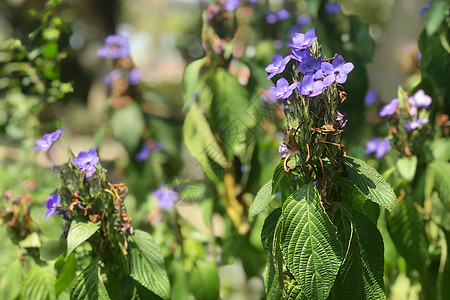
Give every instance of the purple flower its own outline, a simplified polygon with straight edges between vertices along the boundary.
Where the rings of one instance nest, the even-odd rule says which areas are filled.
[[[136,68],[132,68],[129,72],[128,77],[129,83],[132,85],[136,85],[138,84],[141,77],[141,75],[140,71]]]
[[[44,134],[43,139],[37,140],[35,143],[35,151],[46,150],[47,150],[52,146],[53,142],[57,141],[61,135],[63,131],[60,129],[57,130],[51,133]]]
[[[280,78],[277,82],[275,87],[270,87],[269,90],[277,99],[281,99],[279,98],[285,99],[289,97],[297,86],[297,84],[295,81],[293,84],[289,85],[288,81],[284,78]]]
[[[304,74],[309,74],[313,75],[314,79],[320,79],[322,76],[321,68],[322,58],[319,57],[317,60],[314,56],[309,56],[299,64],[299,71]]]
[[[379,116],[384,117],[389,115],[393,115],[396,111],[399,102],[400,101],[396,98],[389,103],[383,106],[379,113]]]
[[[378,92],[374,89],[372,88],[368,90],[364,98],[364,102],[366,106],[368,106],[372,104],[376,101],[378,97]]]
[[[296,24],[302,27],[311,24],[312,20],[311,16],[307,15],[308,14],[304,14],[299,16],[296,18]]]
[[[267,103],[270,104],[272,104],[276,102],[277,100],[273,94],[266,90],[262,90],[261,95],[262,100]]]
[[[288,156],[289,150],[288,146],[283,142],[281,142],[279,148],[278,152],[279,152],[280,155],[281,153],[282,158],[286,158]]]
[[[374,137],[374,138],[367,142],[366,144],[366,148],[365,153],[368,154],[376,152],[375,153],[375,157],[378,159],[385,155],[390,149],[391,148],[390,143],[391,142],[387,139],[381,141],[376,137]]]
[[[348,121],[346,114],[343,114],[338,111],[337,114],[337,120],[341,128],[345,128],[346,125]]]
[[[321,67],[323,72],[326,76],[323,80],[326,86],[329,86],[335,82],[335,81],[341,84],[345,83],[347,79],[347,74],[353,70],[354,66],[352,63],[346,63],[341,55],[337,55],[331,64],[327,62],[322,62]]]
[[[418,119],[416,120],[410,121],[406,121],[405,123],[405,127],[407,131],[411,131],[420,127],[420,126],[429,122],[429,119]]]
[[[54,214],[61,201],[60,195],[57,193],[55,194],[51,194],[48,199],[46,203],[47,210],[46,215],[46,219],[47,219],[53,214]]]
[[[307,50],[302,50],[294,48],[293,50],[292,48],[292,53],[291,58],[292,58],[300,62],[304,61],[307,58],[311,56],[310,52]]]
[[[163,148],[161,144],[159,143],[154,143],[154,144],[150,146],[150,147],[145,144],[142,145],[140,150],[139,151],[135,156],[135,160],[139,162],[142,162],[147,160],[151,152],[161,150],[163,150]]]
[[[122,75],[122,70],[120,69],[115,69],[110,72],[104,77],[103,82],[107,85],[111,85],[112,82],[118,80]]]
[[[422,15],[426,12],[427,12],[432,1],[433,0],[431,0],[420,9],[419,14]]]
[[[269,24],[273,24],[277,22],[277,18],[276,14],[272,12],[269,12],[264,15],[265,21]]]
[[[340,5],[336,2],[332,3],[326,3],[325,6],[325,10],[327,14],[332,15],[340,12],[341,10],[341,9]]]
[[[246,173],[250,170],[249,169],[247,165],[242,165],[241,168],[240,167],[242,173]]]
[[[432,99],[430,96],[426,95],[424,91],[421,89],[415,93],[415,94],[410,97],[409,98],[409,103],[418,107],[422,107],[427,108],[431,105]]]
[[[163,182],[158,189],[153,192],[152,195],[156,198],[158,199],[158,207],[166,210],[170,210],[175,202],[178,201],[179,197],[178,193],[176,192],[172,189],[165,186],[164,182]]]
[[[113,59],[124,58],[129,57],[130,51],[130,46],[128,42],[128,37],[124,35],[119,34],[115,35],[108,36],[105,40],[105,44],[103,48],[99,49],[97,53],[99,57],[104,57]]]
[[[283,72],[288,62],[290,61],[291,57],[290,55],[284,58],[280,55],[279,54],[275,54],[272,59],[274,63],[269,65],[264,69],[271,74],[268,76],[268,80],[269,80],[277,74],[279,74]]]
[[[308,30],[305,34],[300,33],[296,33],[293,39],[292,38],[293,41],[292,48],[299,49],[306,49],[310,48],[312,44],[316,41],[317,41],[317,37],[315,35],[315,28],[313,28]]]
[[[239,6],[240,4],[240,0],[225,0],[224,6],[226,11],[229,12],[236,10]]]
[[[282,21],[287,19],[292,15],[285,9],[281,9],[275,13],[278,21]]]
[[[306,96],[313,97],[318,95],[322,93],[322,90],[325,86],[323,82],[319,80],[320,81],[314,81],[313,77],[311,75],[307,75],[303,77],[303,83],[298,83],[299,90],[301,94]]]
[[[86,173],[86,178],[90,178],[97,169],[97,163],[99,162],[99,158],[97,154],[96,148],[91,148],[88,152],[82,151],[79,152],[77,158],[76,158],[72,160],[74,164],[78,166],[83,173]]]

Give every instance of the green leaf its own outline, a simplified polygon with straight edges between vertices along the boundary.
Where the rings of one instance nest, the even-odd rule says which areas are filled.
[[[363,215],[353,210],[341,210],[342,215],[338,228],[342,228],[343,234],[348,235],[348,246],[346,255],[342,265],[336,278],[332,293],[332,299],[384,299],[383,275],[384,267],[384,250],[382,237],[375,224]]]
[[[74,280],[76,276],[77,266],[74,253],[71,253],[66,261],[62,254],[55,263],[55,267],[58,272],[57,278],[55,284],[55,293],[57,297],[60,294],[70,286]]]
[[[275,194],[277,190],[278,185],[280,182],[284,177],[286,173],[285,172],[283,164],[283,159],[277,166],[274,172],[272,180],[272,194]]]
[[[372,201],[390,210],[397,206],[397,199],[393,190],[377,171],[363,161],[352,157],[344,157],[343,160],[351,178],[356,188],[366,197]]]
[[[85,268],[77,277],[71,288],[70,295],[70,299],[77,300],[105,300],[110,299],[108,295],[107,291],[101,279],[98,266],[98,259],[93,259],[88,267]]]
[[[439,191],[440,198],[450,205],[450,163],[441,161],[433,161],[430,165],[433,171],[435,182],[434,184],[437,188],[438,193]]]
[[[197,104],[194,103],[186,116],[183,126],[183,134],[186,145],[191,153],[197,160],[200,164],[203,170],[210,179],[214,181],[220,181],[224,174],[223,168],[225,168],[227,164],[226,158],[223,152],[217,143],[209,125],[203,114]]]
[[[189,300],[189,292],[188,275],[185,270],[182,261],[178,260],[173,260],[170,265],[168,272],[169,277],[171,286],[171,299],[176,300]]]
[[[12,300],[17,298],[21,292],[22,284],[22,267],[19,258],[3,268],[3,265],[1,269],[0,286],[0,299],[8,300]]]
[[[183,76],[184,94],[185,100],[183,109],[186,109],[191,102],[194,97],[194,94],[197,87],[200,75],[200,72],[202,68],[208,60],[208,57],[203,57],[203,58],[196,60],[192,62],[185,68]]]
[[[276,300],[282,298],[282,290],[279,283],[277,272],[275,268],[274,258],[273,253],[273,243],[276,226],[281,215],[281,208],[278,208],[270,213],[266,219],[263,226],[261,233],[261,238],[262,242],[267,258],[267,267],[265,281],[265,289],[268,300]]]
[[[444,0],[435,0],[430,3],[430,4],[429,8],[427,12],[427,20],[426,29],[427,35],[431,35],[433,34],[440,28],[441,24],[444,20],[449,8],[449,4],[448,1]]]
[[[283,222],[281,239],[282,243],[282,250],[285,257],[287,266],[294,276],[304,294],[309,298],[314,299],[327,299],[329,293],[333,285],[341,263],[342,257],[342,248],[337,236],[337,230],[325,212],[321,204],[318,193],[314,184],[310,183],[303,186],[286,199],[283,205]]]
[[[68,234],[67,239],[67,246],[66,259],[70,254],[74,250],[80,245],[91,237],[101,226],[101,222],[93,223],[89,221],[85,221],[77,219],[74,219],[71,224]]]
[[[202,300],[219,299],[219,295],[220,281],[218,274],[217,267],[213,264],[206,261],[200,260],[196,262],[196,263],[191,273],[190,278],[190,285],[191,291],[194,295],[197,300]]]
[[[300,286],[298,284],[294,284],[291,288],[288,295],[287,300],[303,300],[304,298],[302,295]]]
[[[270,180],[260,189],[256,195],[256,196],[251,205],[249,213],[249,216],[252,217],[264,211],[272,197],[272,180]]]
[[[281,215],[276,225],[273,237],[272,254],[274,266],[276,277],[278,280],[278,286],[281,290],[284,297],[285,294],[284,285],[283,272],[284,262],[285,262],[282,250],[282,246],[281,242],[283,225],[283,216]],[[275,289],[274,293],[277,291]]]
[[[413,199],[407,196],[399,203],[399,207],[392,211],[387,218],[387,227],[390,235],[400,255],[404,257],[408,264],[419,271],[423,271],[425,267],[425,263],[428,256],[428,241],[423,221],[413,203]]]
[[[114,111],[111,118],[111,126],[113,130],[114,135],[124,146],[129,153],[134,151],[139,145],[144,128],[145,125],[142,111],[137,103],[133,102]]]
[[[28,272],[23,283],[22,294],[22,299],[55,299],[54,289],[56,277],[55,271],[53,265],[49,265],[45,263],[35,264]]]
[[[417,156],[412,156],[408,157],[403,157],[399,159],[396,163],[397,169],[402,177],[408,182],[412,181],[414,178],[416,170],[417,164]]]
[[[168,277],[164,267],[164,262],[158,246],[149,234],[140,230],[136,230],[134,235],[129,237],[129,260],[131,277],[133,278],[145,287],[159,296],[165,299],[169,299],[170,295],[170,286]]]

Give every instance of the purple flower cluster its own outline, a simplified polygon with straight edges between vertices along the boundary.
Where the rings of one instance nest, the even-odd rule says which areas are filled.
[[[285,78],[281,78],[276,82],[276,86],[268,89],[274,95],[276,99],[288,99],[296,88],[301,95],[312,97],[322,94],[324,88],[333,84],[336,82],[340,84],[346,82],[348,73],[352,71],[354,67],[352,63],[346,63],[341,55],[336,55],[331,63],[324,61],[321,57],[315,58],[311,53],[311,47],[317,40],[314,28],[308,30],[305,34],[301,33],[296,33],[292,39],[292,54],[284,58],[278,54],[273,55],[273,63],[267,66],[265,70],[270,73],[268,77],[269,80],[278,74],[282,74],[285,70],[286,66],[292,59],[299,72],[304,75],[301,81],[290,84]]]
[[[291,15],[286,9],[282,9],[275,12],[269,12],[265,14],[265,19],[268,24],[273,24],[280,21],[283,21],[289,18]]]
[[[53,142],[57,141],[60,137],[63,131],[60,129],[57,130],[51,133],[44,134],[43,139],[37,140],[35,143],[35,151],[47,150],[52,146]]]
[[[113,35],[106,37],[104,47],[98,50],[97,55],[101,57],[109,58],[114,59],[125,58],[129,57],[130,53],[130,46],[128,42],[128,37],[124,35],[120,34],[115,34],[117,35]]]
[[[158,201],[158,207],[163,209],[166,210],[170,210],[174,204],[174,203],[178,201],[179,197],[178,193],[172,189],[167,187],[164,182],[162,183],[161,183],[160,187],[152,193],[154,198],[155,197]]]
[[[76,158],[72,160],[74,164],[78,166],[83,173],[85,173],[86,178],[90,178],[94,173],[97,169],[97,164],[99,161],[99,157],[97,156],[97,152],[96,148],[91,148],[88,152],[84,151],[80,151],[78,154],[77,158]]]
[[[378,139],[380,138],[375,137],[366,143],[366,148],[365,152],[366,154],[375,153],[375,157],[378,159],[385,155],[391,148],[389,139],[381,140]]]

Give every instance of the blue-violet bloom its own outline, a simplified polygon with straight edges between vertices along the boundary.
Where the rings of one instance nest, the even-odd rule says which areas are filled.
[[[275,87],[270,87],[269,90],[277,99],[281,99],[279,98],[285,99],[289,97],[297,86],[297,82],[292,83],[294,84],[289,85],[288,81],[284,78],[280,78],[277,82]]]
[[[279,21],[282,21],[287,19],[292,15],[285,9],[281,9],[275,13],[277,17],[278,22]]]
[[[396,111],[399,103],[399,100],[396,98],[389,103],[383,106],[379,113],[379,116],[384,117],[389,115],[393,115]]]
[[[405,123],[405,127],[407,131],[411,131],[420,127],[420,126],[429,122],[429,119],[418,119],[416,120],[410,121],[406,121]]]
[[[368,106],[372,104],[376,101],[378,97],[378,92],[374,89],[372,88],[368,90],[364,98],[364,103],[367,107]]]
[[[325,85],[321,80],[315,81],[311,75],[307,75],[303,77],[303,81],[302,83],[298,83],[298,88],[301,94],[306,96],[313,97],[318,95],[322,93],[322,89],[326,86]]]
[[[103,48],[99,49],[97,53],[99,57],[104,57],[113,59],[124,58],[129,57],[130,53],[130,46],[128,42],[128,37],[124,35],[119,34],[108,36],[105,40],[105,44]]]
[[[313,43],[317,41],[317,37],[315,35],[315,28],[313,28],[308,30],[305,34],[299,33],[296,34],[292,40],[293,42],[291,46],[296,49],[301,49],[301,50],[310,48]]]
[[[377,137],[374,137],[374,138],[367,142],[366,144],[366,148],[365,153],[368,154],[376,152],[375,153],[375,157],[378,159],[385,155],[391,148],[390,143],[388,139],[380,141]]]
[[[286,158],[287,157],[289,152],[289,148],[284,142],[280,142],[279,150],[278,151],[280,155],[281,153],[282,158]]]
[[[240,0],[225,0],[224,6],[226,11],[229,12],[236,10],[239,6],[240,4]]]
[[[314,56],[309,56],[299,64],[299,71],[303,74],[309,74],[313,75],[314,79],[319,79],[322,77],[322,73],[321,68],[322,58],[319,57],[317,60]]]
[[[81,171],[86,173],[86,178],[90,178],[94,173],[97,169],[97,166],[96,166],[99,161],[99,157],[97,156],[97,152],[96,148],[91,148],[88,152],[84,151],[80,151],[78,154],[77,158],[73,159],[73,163],[79,167]]]
[[[422,107],[427,108],[431,105],[432,99],[430,96],[426,95],[424,91],[421,89],[415,93],[415,94],[410,97],[409,98],[409,103],[418,107]]]
[[[59,205],[61,201],[60,195],[57,193],[55,194],[51,194],[48,199],[46,203],[47,210],[46,215],[46,219],[48,219],[51,215],[55,213],[57,208]]]
[[[152,195],[156,198],[158,199],[158,207],[166,210],[170,210],[172,207],[174,203],[178,201],[179,197],[178,193],[176,192],[172,189],[165,186],[164,182],[163,182],[158,189],[153,192]]]
[[[338,111],[337,114],[337,120],[341,128],[345,128],[346,125],[348,121],[347,115],[345,113],[343,114]]]
[[[111,85],[111,83],[121,78],[122,74],[123,73],[121,69],[115,69],[110,72],[104,77],[103,82],[107,85]]]
[[[277,22],[277,18],[276,14],[272,12],[267,12],[269,13],[265,13],[264,17],[266,22],[269,24],[275,24]]]
[[[341,9],[340,5],[336,2],[332,3],[326,3],[325,6],[325,10],[327,14],[332,15],[340,12],[341,10]]]
[[[302,27],[311,24],[312,20],[311,16],[310,16],[306,14],[302,14],[296,18],[296,24]]]
[[[292,50],[293,55],[292,53],[291,58],[292,58],[300,62],[304,61],[307,58],[311,56],[310,52],[307,50],[302,50],[294,48]]]
[[[43,139],[37,140],[35,143],[35,151],[46,150],[47,150],[52,146],[53,142],[57,141],[61,135],[63,131],[60,129],[57,130],[51,133],[44,134]]]
[[[290,61],[291,57],[290,55],[284,58],[280,55],[279,54],[275,54],[272,59],[273,63],[269,65],[264,69],[271,74],[268,76],[268,80],[269,80],[277,74],[279,74],[283,72],[288,62]]]
[[[427,12],[432,1],[433,0],[431,0],[420,9],[419,14],[422,15],[426,12]]]
[[[345,83],[347,79],[347,74],[353,70],[354,66],[352,63],[345,63],[344,59],[341,55],[337,55],[333,60],[332,64],[326,62],[322,62],[321,67],[323,72],[326,76],[323,80],[326,86],[329,86],[335,82],[335,81],[341,84]]]
[[[132,68],[129,72],[128,77],[129,83],[132,85],[136,85],[138,84],[140,79],[141,79],[141,75],[140,71],[136,68]]]

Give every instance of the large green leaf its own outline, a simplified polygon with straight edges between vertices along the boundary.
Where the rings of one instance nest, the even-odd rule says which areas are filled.
[[[348,235],[346,239],[348,242],[347,252],[343,263],[336,278],[332,293],[332,299],[384,299],[383,283],[384,251],[382,236],[374,224],[367,218],[363,215],[353,210],[345,210],[340,219],[340,231],[344,231],[342,234]]]
[[[194,295],[197,300],[203,300],[218,299],[219,295],[220,281],[217,268],[215,265],[206,261],[200,260],[196,262],[196,263],[190,275],[190,285],[191,291]]]
[[[66,261],[64,255],[61,255],[55,263],[55,267],[58,272],[57,278],[55,284],[55,293],[57,297],[60,294],[70,286],[76,277],[77,266],[75,257],[75,253],[71,253]]]
[[[282,243],[282,249],[286,262],[287,266],[294,276],[302,291],[308,298],[315,299],[326,299],[333,285],[341,263],[342,257],[342,248],[337,236],[337,230],[325,212],[321,204],[317,190],[313,182],[303,186],[286,199],[282,207],[283,222],[281,239]]]
[[[279,283],[277,272],[275,268],[273,252],[273,243],[276,226],[281,215],[281,208],[278,208],[270,213],[266,219],[263,226],[261,233],[261,238],[262,242],[267,258],[267,267],[265,281],[265,287],[267,298],[269,300],[279,300],[282,296],[282,290]]]
[[[249,215],[251,217],[256,215],[264,211],[272,197],[272,180],[270,180],[259,190],[255,198],[252,203],[250,208]]]
[[[449,6],[448,0],[433,0],[435,1],[431,1],[427,14],[427,20],[426,29],[427,35],[431,35],[435,33],[440,27],[442,22],[444,21],[445,17],[448,12]]]
[[[408,264],[420,271],[424,271],[426,260],[428,256],[428,241],[424,223],[413,203],[413,198],[405,197],[400,203],[398,208],[391,212],[387,218],[387,227],[390,235],[399,253],[404,257]]]
[[[137,103],[134,102],[115,110],[111,118],[111,126],[113,130],[114,135],[124,146],[128,152],[134,151],[139,145],[144,128],[144,119],[142,111]]]
[[[129,237],[129,258],[131,277],[148,289],[164,299],[168,299],[170,296],[170,286],[168,277],[165,270],[163,258],[157,245],[151,236],[147,233],[140,230],[136,230],[134,235]]]
[[[28,272],[23,283],[22,294],[22,299],[55,299],[55,292],[54,294],[56,275],[53,266],[45,263],[40,264],[35,264]]]
[[[1,266],[0,271],[1,271],[0,280],[0,299],[8,300],[12,300],[17,298],[21,292],[22,284],[22,268],[20,260],[16,259],[15,261],[6,266]]]
[[[184,94],[185,100],[184,105],[184,109],[186,109],[194,98],[194,94],[197,87],[200,75],[200,71],[207,61],[208,60],[207,56],[192,62],[185,68],[183,76]]]
[[[67,246],[66,259],[70,254],[74,250],[81,244],[90,238],[101,226],[101,222],[93,223],[89,221],[74,219],[71,224],[68,234],[67,239]]]
[[[84,269],[77,277],[71,288],[70,295],[70,300],[106,300],[110,299],[108,295],[107,291],[101,279],[98,266],[98,259],[93,259],[89,265],[89,266]]]
[[[409,182],[413,180],[416,172],[417,162],[417,156],[411,156],[407,157],[403,157],[399,159],[396,163],[397,169],[402,177],[407,181]]]
[[[343,159],[349,174],[356,188],[366,197],[372,201],[390,210],[397,206],[397,198],[393,190],[377,171],[363,161],[352,157],[344,157]]]
[[[194,103],[187,114],[183,126],[183,130],[184,140],[190,152],[197,160],[208,177],[214,181],[220,181],[224,174],[223,170],[227,165],[227,161],[225,156],[218,144],[207,121],[198,105]]]
[[[288,295],[287,300],[303,300],[304,298],[302,294],[300,286],[298,284],[294,284],[291,288]]]

